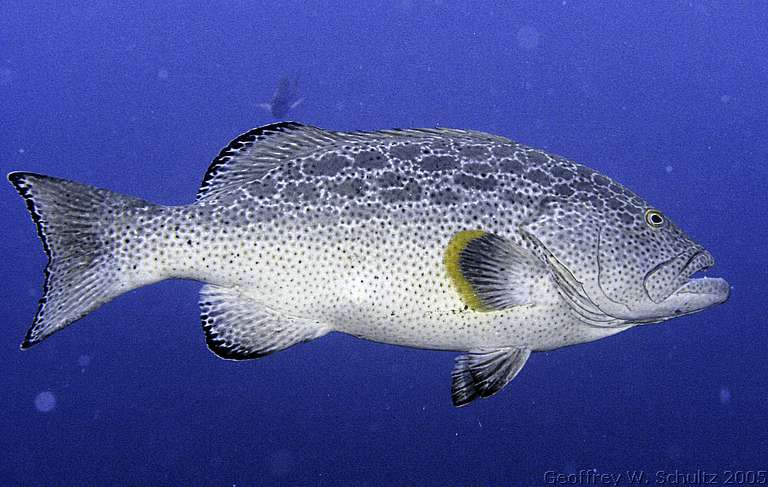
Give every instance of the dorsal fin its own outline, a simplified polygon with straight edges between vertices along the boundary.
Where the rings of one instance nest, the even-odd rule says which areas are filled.
[[[337,144],[353,145],[361,143],[384,142],[407,139],[412,140],[437,139],[446,137],[484,142],[510,142],[506,139],[486,133],[444,128],[426,129],[395,129],[372,132],[339,132],[329,131],[295,122],[279,122],[253,129],[237,137],[226,146],[213,161],[206,172],[197,195],[197,200],[206,199],[260,179],[271,170],[292,159],[321,150],[325,147]]]
[[[295,122],[280,122],[252,129],[231,141],[212,162],[205,174],[200,188],[197,194],[197,201],[247,182],[252,182],[259,179],[272,169],[278,166],[283,162],[298,155],[305,150],[314,151],[320,146],[331,143],[335,140],[331,133],[315,127],[303,125]]]

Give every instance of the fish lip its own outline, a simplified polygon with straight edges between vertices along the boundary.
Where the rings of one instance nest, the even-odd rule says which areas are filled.
[[[706,294],[717,296],[722,296],[724,302],[729,297],[730,291],[730,286],[725,279],[717,277],[709,277],[706,276],[698,278],[693,278],[673,293],[673,295],[680,294],[705,295]]]
[[[713,267],[715,262],[713,256],[708,251],[701,249],[693,254],[680,272],[679,278],[686,280],[663,301],[664,305],[673,305],[673,316],[678,316],[693,313],[727,301],[730,295],[730,284],[723,278],[706,276],[698,277],[691,277],[695,274],[706,271]]]
[[[670,317],[680,316],[697,312],[713,306],[721,304],[727,301],[730,295],[730,285],[724,278],[702,277],[690,279],[665,300],[663,304],[671,311]]]
[[[714,259],[711,253],[703,249],[692,253],[678,275],[678,279],[683,280],[682,284],[669,295],[671,296],[679,292],[688,292],[684,290],[691,287],[697,282],[702,282],[708,279],[715,279],[704,276],[699,278],[693,278],[692,276],[698,273],[702,273],[707,271],[713,267],[715,263]]]
[[[690,279],[692,275],[698,272],[703,272],[713,267],[715,263],[714,258],[710,252],[703,249],[693,254],[684,268],[680,273]]]
[[[673,295],[690,281],[692,276],[698,272],[703,272],[714,266],[715,261],[710,252],[697,245],[694,247],[678,254],[665,261],[658,264],[646,273],[643,280],[643,285],[649,298],[654,302],[660,304]],[[672,281],[678,285],[668,288],[665,292],[661,292],[657,289],[653,289],[652,284],[655,277],[669,269],[673,269],[679,265],[680,267]]]

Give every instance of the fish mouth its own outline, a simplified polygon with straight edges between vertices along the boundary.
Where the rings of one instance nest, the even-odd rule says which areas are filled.
[[[704,276],[700,277],[693,277],[697,274],[705,272],[715,265],[714,257],[707,251],[697,248],[679,255],[661,264],[647,274],[644,283],[646,291],[650,299],[659,305],[661,313],[667,317],[679,316],[696,312],[727,301],[730,293],[730,287],[727,281],[723,279]]]

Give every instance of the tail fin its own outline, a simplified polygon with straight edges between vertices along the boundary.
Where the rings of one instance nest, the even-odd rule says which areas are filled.
[[[25,200],[48,258],[43,293],[35,319],[22,344],[21,349],[27,349],[121,294],[137,287],[127,282],[114,256],[116,237],[110,229],[114,220],[126,214],[125,210],[131,207],[152,205],[143,201],[75,182],[32,173],[14,172],[8,175],[8,179]]]

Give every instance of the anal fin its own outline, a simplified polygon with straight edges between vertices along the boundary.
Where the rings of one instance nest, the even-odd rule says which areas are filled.
[[[209,349],[222,358],[234,360],[255,359],[285,349],[298,343],[305,342],[324,335],[330,331],[328,327],[315,321],[286,316],[260,303],[244,289],[207,284],[202,288],[200,299],[201,320]]]
[[[483,398],[492,396],[513,380],[525,364],[531,353],[530,349],[518,348],[502,348],[504,349],[472,351],[457,357],[452,374],[452,398],[454,406],[460,407],[468,404],[478,398]]]

